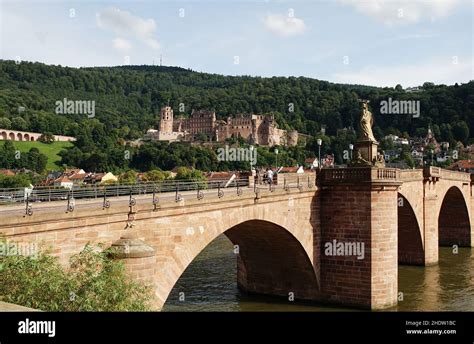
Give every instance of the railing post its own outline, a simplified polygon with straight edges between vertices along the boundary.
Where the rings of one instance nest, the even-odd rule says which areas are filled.
[[[156,188],[154,183],[153,185],[153,197],[152,201],[154,208],[153,210],[156,211],[158,209],[159,205],[159,198],[156,197]]]
[[[27,195],[26,202],[26,204],[25,215],[30,216],[34,215],[33,214],[32,206],[29,205],[29,195]]]
[[[129,200],[129,206],[132,207],[136,205],[136,200],[133,196],[132,198],[133,192],[133,185],[131,185],[130,189],[129,193],[130,191]]]

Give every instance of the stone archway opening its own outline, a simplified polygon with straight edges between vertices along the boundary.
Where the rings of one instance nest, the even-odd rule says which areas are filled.
[[[405,265],[424,265],[424,251],[422,238],[420,228],[414,211],[411,205],[405,197],[399,193],[398,198],[398,263]]]
[[[469,214],[468,212],[465,200],[461,191],[457,187],[453,186],[447,192],[443,200],[439,214],[438,221],[438,230],[439,246],[448,246],[457,245],[461,247],[471,247],[470,224]]]
[[[211,242],[192,262],[185,270],[171,291],[164,305],[164,310],[170,309],[177,310],[186,308],[186,302],[180,303],[180,297],[187,298],[191,308],[200,302],[199,310],[205,310],[224,300],[238,306],[239,295],[260,295],[278,297],[287,302],[291,296],[295,300],[313,301],[317,300],[320,292],[314,268],[304,248],[294,236],[285,229],[273,223],[260,220],[250,220],[242,223],[229,229]]]
[[[7,140],[8,137],[6,132],[2,132],[0,135],[0,139],[3,140]]]
[[[9,138],[11,141],[15,141],[15,134],[14,133],[10,133],[9,136]]]

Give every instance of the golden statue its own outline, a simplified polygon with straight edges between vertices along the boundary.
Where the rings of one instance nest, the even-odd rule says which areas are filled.
[[[373,142],[377,142],[374,136],[372,131],[373,121],[373,116],[369,109],[368,105],[368,101],[363,101],[362,114],[360,121],[360,124],[362,132],[362,138],[363,140],[367,140]]]

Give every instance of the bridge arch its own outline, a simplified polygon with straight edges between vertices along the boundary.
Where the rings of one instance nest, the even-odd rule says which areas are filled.
[[[12,132],[10,132],[8,136],[10,137],[8,138],[12,141],[15,141],[15,134]]]
[[[319,281],[313,262],[312,251],[313,241],[310,242],[311,248],[308,253],[308,246],[301,237],[301,227],[292,228],[284,227],[279,223],[277,215],[274,221],[259,219],[247,219],[215,232],[203,242],[190,241],[173,250],[173,259],[164,264],[158,263],[155,280],[157,284],[156,295],[162,305],[166,302],[173,288],[184,272],[200,253],[222,233],[234,244],[237,263],[237,282],[239,289],[245,292],[266,295],[278,296],[287,298],[292,292],[296,300],[316,300],[320,292]],[[163,274],[167,277],[164,282]]]
[[[22,141],[23,140],[23,136],[22,133],[17,133],[17,137],[18,141]]]
[[[4,131],[0,133],[0,138],[3,140],[7,140],[8,138],[7,132]]]
[[[438,232],[439,246],[450,246],[455,245],[469,247],[471,246],[471,228],[469,214],[466,201],[464,195],[456,185],[449,188],[444,196],[440,209],[438,219]]]
[[[423,239],[420,224],[411,203],[402,194],[398,193],[398,261],[400,264],[419,265],[424,265],[424,254]]]

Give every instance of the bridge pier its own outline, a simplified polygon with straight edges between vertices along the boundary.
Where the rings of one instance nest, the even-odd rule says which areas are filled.
[[[425,259],[423,264],[426,266],[434,265],[438,264],[439,258],[439,254],[438,217],[436,216],[428,216],[425,214],[434,214],[437,206],[438,200],[435,196],[426,196],[423,203],[424,209],[424,252]]]
[[[151,287],[154,292],[154,281],[156,265],[156,254],[155,249],[138,238],[135,234],[128,233],[123,235],[120,239],[112,243],[111,247],[113,250],[113,257],[120,260],[124,263],[125,271],[128,278],[133,281],[138,282],[150,287]],[[151,301],[151,305],[153,309],[160,310],[163,302],[154,297]]]
[[[400,184],[398,170],[375,168],[355,167],[344,169],[333,169],[323,170],[322,180],[321,213],[321,286],[323,300],[332,303],[372,309],[388,308],[396,305],[398,288],[397,234],[397,191]]]

